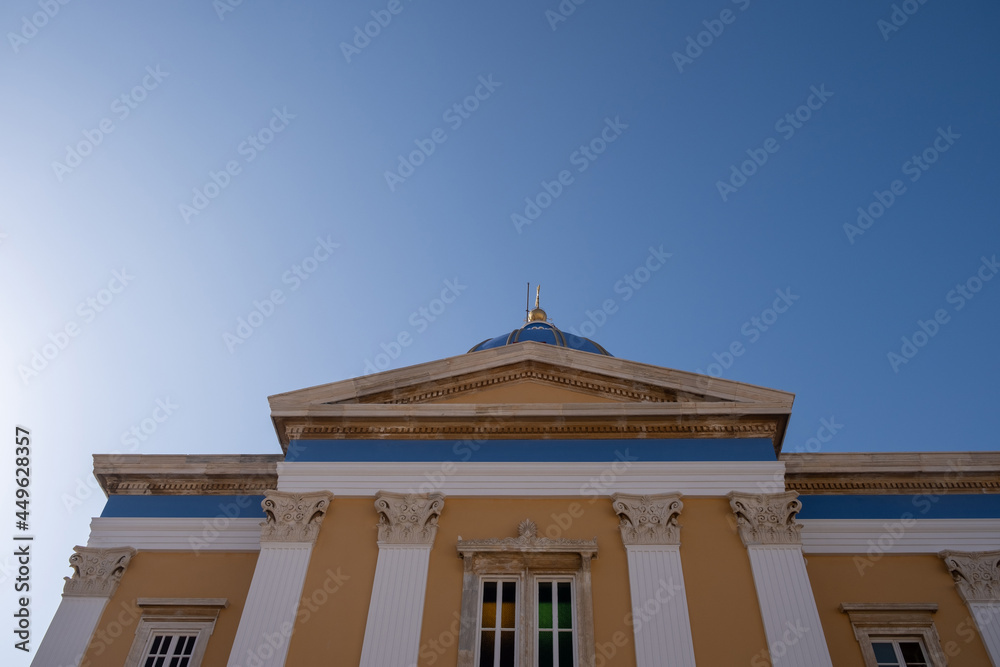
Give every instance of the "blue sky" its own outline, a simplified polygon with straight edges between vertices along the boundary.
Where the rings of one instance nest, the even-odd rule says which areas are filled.
[[[36,641],[54,611],[72,545],[86,543],[88,518],[100,512],[104,498],[89,488],[91,453],[278,453],[266,396],[363,374],[367,364],[395,368],[463,353],[475,343],[521,325],[525,283],[542,284],[542,303],[557,326],[589,335],[619,357],[791,391],[797,397],[784,448],[801,450],[827,419],[843,425],[822,451],[996,450],[999,280],[995,197],[999,155],[997,4],[985,2],[626,2],[556,2],[462,3],[415,0],[319,3],[106,2],[14,0],[1,8],[0,89],[2,96],[0,258],[4,310],[0,386],[10,440],[16,423],[33,431],[32,520],[37,537]],[[153,416],[159,401],[176,407],[139,442],[122,436]],[[394,359],[377,356],[402,334],[409,342]],[[4,645],[4,664],[27,665],[26,656]],[[4,480],[13,479],[13,457],[3,458]]]

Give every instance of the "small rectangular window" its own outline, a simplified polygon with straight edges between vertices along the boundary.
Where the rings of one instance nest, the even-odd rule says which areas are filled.
[[[537,667],[575,667],[574,615],[573,611],[572,582],[564,580],[560,581],[539,580],[537,584]]]
[[[482,599],[480,627],[481,631],[479,652],[480,656],[479,667],[515,667],[517,647],[517,580],[494,580],[482,582]]]
[[[908,639],[892,639],[872,638],[872,648],[878,667],[928,667],[928,662],[921,644],[918,640]]]
[[[143,663],[144,667],[189,667],[193,653],[197,635],[158,635],[153,635],[149,650]]]

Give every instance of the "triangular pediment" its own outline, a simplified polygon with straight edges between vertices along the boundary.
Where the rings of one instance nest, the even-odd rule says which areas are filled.
[[[783,435],[794,397],[787,392],[533,342],[526,342],[271,396],[272,419],[283,445],[291,438],[330,437],[447,437],[482,429],[485,421],[496,437],[568,437],[575,433],[592,433],[596,437],[633,433],[643,437],[728,437],[771,437],[777,444]]]
[[[670,402],[699,403],[724,402],[751,403],[757,402],[786,403],[790,407],[794,396],[790,393],[717,378],[537,343],[527,342],[511,346],[493,349],[276,395],[269,398],[272,408],[281,408],[347,404],[498,403],[582,402],[653,403]],[[544,401],[539,399],[547,390],[549,396],[565,400]],[[519,391],[530,396],[529,400],[517,400]],[[508,396],[515,400],[501,401],[496,399]]]

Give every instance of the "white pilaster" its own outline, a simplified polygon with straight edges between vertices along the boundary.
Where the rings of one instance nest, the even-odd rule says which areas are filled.
[[[737,519],[739,534],[748,552],[772,663],[776,667],[808,665],[812,667],[833,667],[831,659],[806,568],[801,546],[801,526],[795,520],[795,514],[802,508],[795,492],[773,494],[752,494],[730,493],[730,502]]]
[[[360,662],[360,667],[407,667],[417,664],[430,554],[437,527],[437,520],[445,502],[440,494],[399,494],[380,492],[374,504],[380,516],[378,544],[379,552]]]
[[[1000,602],[969,602],[968,606],[976,622],[980,635],[990,657],[994,667],[1000,667]]]
[[[228,661],[228,667],[251,665],[255,667],[283,667],[287,652],[313,546],[332,497],[328,492],[297,495],[268,490],[262,505],[267,518],[261,525],[260,551],[247,599]]]
[[[77,667],[91,640],[106,606],[117,587],[122,575],[135,552],[133,548],[101,549],[77,546],[69,561],[74,570],[73,578],[67,578],[62,599],[31,665],[41,667]]]
[[[944,551],[940,554],[953,577],[960,595],[969,608],[994,667],[1000,667],[1000,551],[970,552]]]
[[[616,494],[612,497],[614,510],[619,514],[622,539],[627,551],[637,667],[695,667],[694,649],[680,555],[678,517],[683,507],[679,493],[640,496]]]

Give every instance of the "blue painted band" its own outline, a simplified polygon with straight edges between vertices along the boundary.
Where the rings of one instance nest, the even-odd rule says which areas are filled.
[[[208,518],[218,517],[239,518],[265,518],[261,505],[264,495],[149,495],[145,496],[123,495],[111,495],[101,513],[101,517],[133,517]]]
[[[348,462],[439,462],[443,461],[508,462],[612,462],[618,460],[647,461],[775,461],[775,455],[771,440],[766,438],[740,439],[623,439],[481,440],[357,440],[343,439],[321,440],[291,440],[285,460],[299,462],[335,461]]]
[[[940,494],[919,494],[915,495],[800,495],[803,510],[797,516],[801,519],[883,519],[898,520],[902,518],[927,519],[951,519],[1000,518],[1000,494]]]

